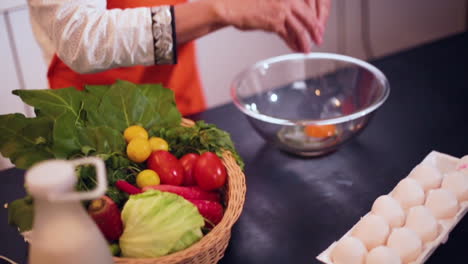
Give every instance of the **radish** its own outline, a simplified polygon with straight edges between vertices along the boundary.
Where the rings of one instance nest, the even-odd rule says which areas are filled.
[[[88,213],[95,222],[107,240],[112,241],[118,240],[121,235],[123,231],[123,226],[120,211],[116,203],[111,199],[107,196],[104,196],[91,202],[88,208]]]
[[[195,186],[187,187],[168,185],[161,184],[161,185],[148,186],[143,188],[143,192],[147,190],[156,190],[173,193],[179,195],[188,200],[190,199],[197,200],[206,200],[210,201],[219,202],[220,200],[220,195],[215,192],[205,191]]]

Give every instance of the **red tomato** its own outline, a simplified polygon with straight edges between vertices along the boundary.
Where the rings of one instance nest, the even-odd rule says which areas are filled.
[[[200,155],[193,153],[188,153],[180,158],[180,160],[179,160],[181,164],[184,169],[185,175],[183,185],[187,186],[191,186],[196,185],[195,178],[194,180],[193,173],[193,168],[195,163],[199,157]]]
[[[153,151],[147,160],[147,166],[148,168],[157,172],[160,178],[162,184],[177,185],[181,185],[184,180],[184,169],[177,158],[173,155],[167,151],[163,150]]]
[[[226,170],[224,165],[219,157],[215,154],[211,152],[202,153],[194,165],[193,172],[194,177],[198,186],[202,189],[207,191],[216,189],[221,187],[225,184],[227,176]]]

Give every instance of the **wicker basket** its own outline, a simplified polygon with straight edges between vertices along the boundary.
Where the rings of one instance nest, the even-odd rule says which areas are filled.
[[[192,263],[217,263],[223,256],[228,244],[231,234],[231,228],[237,220],[242,211],[244,203],[246,191],[245,176],[230,152],[227,151],[223,153],[223,162],[227,169],[228,177],[226,187],[225,196],[226,206],[223,218],[212,230],[199,241],[190,247],[184,250],[165,256],[157,258],[114,258],[114,262],[120,264],[148,264],[152,263],[157,264]],[[190,120],[183,120],[183,125],[191,125]]]

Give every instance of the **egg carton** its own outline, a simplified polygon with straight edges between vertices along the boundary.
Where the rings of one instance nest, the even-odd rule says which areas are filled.
[[[444,244],[447,242],[450,233],[453,229],[465,215],[468,210],[468,200],[459,204],[460,207],[456,215],[450,219],[437,220],[440,228],[440,232],[436,239],[423,245],[422,252],[416,260],[409,263],[410,264],[422,264],[430,257],[440,244]],[[456,170],[456,166],[460,159],[446,154],[435,151],[433,151],[427,155],[421,163],[427,165],[432,165],[443,175]],[[327,264],[333,264],[330,255],[338,240],[334,242],[325,250],[316,257],[320,261]],[[351,235],[351,232],[356,225],[354,225],[348,232],[343,235],[340,239]],[[363,217],[370,214],[370,212],[363,216]]]

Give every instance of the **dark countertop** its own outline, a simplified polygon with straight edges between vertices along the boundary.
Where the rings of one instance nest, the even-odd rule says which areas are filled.
[[[247,194],[244,210],[239,220],[233,228],[231,241],[224,257],[220,263],[318,263],[315,257],[346,232],[369,210],[374,200],[379,196],[387,193],[415,166],[432,150],[459,157],[468,153],[468,32],[370,62],[385,73],[392,89],[389,98],[378,111],[369,125],[359,136],[330,155],[317,158],[299,158],[280,151],[266,144],[254,131],[239,111],[231,103],[193,116],[194,119],[202,119],[230,132],[238,150],[246,162]],[[467,263],[468,219],[464,218],[452,232],[447,243],[440,246],[426,263]],[[15,230],[6,225],[7,214],[3,207],[0,211],[0,254],[25,264],[26,247]],[[23,196],[21,170],[11,169],[0,173],[0,204]]]

